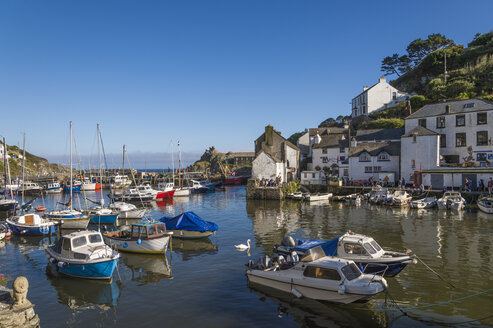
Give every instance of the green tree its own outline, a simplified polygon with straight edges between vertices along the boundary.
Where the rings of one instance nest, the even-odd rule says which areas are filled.
[[[395,74],[399,76],[400,76],[399,71],[399,55],[396,53],[391,56],[388,56],[383,59],[381,65],[381,71],[384,72],[384,75],[391,75]]]
[[[389,119],[383,118],[362,124],[361,129],[386,129],[399,128],[403,128],[404,126],[404,119],[392,118]]]
[[[298,139],[306,132],[295,132],[297,133],[293,133],[287,140],[294,144],[294,145],[298,145],[297,144]]]
[[[438,33],[429,35],[427,39],[423,40],[419,38],[411,42],[406,49],[408,57],[414,66],[418,66],[423,60],[426,56],[434,51],[455,45],[454,41],[448,39],[443,35]]]
[[[411,107],[413,112],[419,109],[425,105],[426,105],[426,97],[422,95],[415,95],[410,98]]]

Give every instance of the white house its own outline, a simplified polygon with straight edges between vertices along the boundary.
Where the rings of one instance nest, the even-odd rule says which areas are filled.
[[[475,187],[480,179],[488,178],[490,173],[493,161],[493,147],[492,143],[493,127],[493,103],[480,99],[470,99],[466,100],[454,101],[426,105],[406,118],[405,123],[406,136],[419,126],[439,134],[438,155],[430,155],[429,163],[434,162],[436,157],[440,157],[440,167],[428,168],[424,164],[422,171],[418,165],[413,175],[418,177],[421,172],[423,184],[430,185],[434,188],[455,187],[463,185],[466,178],[471,179]],[[471,163],[480,168],[454,168],[465,162]],[[421,145],[430,149],[434,149],[434,145]],[[406,175],[410,170],[406,168]],[[408,164],[403,159],[403,164]],[[403,143],[403,150],[406,149]]]
[[[351,115],[353,118],[361,115],[368,115],[372,112],[395,106],[397,103],[405,101],[409,99],[410,95],[399,91],[388,83],[384,77],[381,77],[377,83],[370,87],[364,87],[362,92],[352,99],[351,106]]]
[[[419,172],[426,170],[437,168],[440,164],[439,155],[440,135],[437,133],[421,126],[418,126],[413,129],[401,137],[401,176],[405,178],[408,182],[414,183],[418,186],[423,183],[422,178]]]
[[[371,177],[373,177],[374,181],[384,180],[387,176],[389,180],[388,182],[394,182],[393,180],[400,177],[400,167],[399,163],[400,159],[400,141],[380,141],[359,143],[353,138],[349,152],[349,164],[350,180],[367,180]]]
[[[284,138],[271,125],[265,126],[265,131],[260,137],[255,140],[255,158],[252,163],[252,178],[261,179],[276,179],[279,175],[282,182],[290,181],[296,178],[299,172],[299,157],[300,149]]]
[[[312,156],[312,146],[320,141],[320,138],[330,135],[347,133],[348,129],[347,127],[342,128],[336,127],[323,127],[321,128],[315,128],[305,129],[305,133],[297,140],[297,145],[300,149],[300,162],[307,160],[309,168],[307,169],[312,170],[314,166],[312,165],[310,160]]]
[[[300,183],[304,185],[315,184],[322,184],[323,179],[324,175],[322,171],[303,171],[301,174],[301,179]]]
[[[319,141],[312,146],[312,167],[316,170],[321,170],[325,172],[330,176],[349,177],[348,151],[349,151],[347,138],[345,134],[335,134],[331,135],[322,136]]]

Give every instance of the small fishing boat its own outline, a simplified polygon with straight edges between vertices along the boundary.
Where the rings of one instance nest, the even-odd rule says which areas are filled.
[[[84,211],[84,214],[89,217],[89,223],[96,224],[115,224],[118,218],[119,214],[119,212],[111,209],[102,207],[103,206],[97,206],[99,207],[94,207]]]
[[[116,174],[111,180],[112,180],[111,187],[113,189],[123,189],[129,187],[131,184],[131,180],[125,175]]]
[[[193,212],[189,211],[174,217],[164,217],[159,220],[166,224],[168,231],[173,232],[173,237],[184,239],[195,239],[208,237],[218,230],[218,226],[215,223],[203,220],[203,219]]]
[[[122,193],[115,193],[109,196],[113,201],[134,202],[148,202],[154,200],[154,195],[149,193],[139,191],[135,188],[131,188],[126,190]]]
[[[427,198],[416,200],[410,201],[409,204],[411,208],[420,209],[426,209],[433,208],[437,205],[437,201],[436,197],[427,197]]]
[[[358,205],[360,205],[362,201],[363,196],[359,194],[355,193],[356,194],[352,194],[344,196],[344,201],[347,203]]]
[[[323,256],[323,252],[319,253],[310,252],[299,261],[295,260],[296,256],[287,262],[281,254],[274,262],[267,258],[256,264],[250,262],[247,266],[246,274],[250,283],[262,285],[292,294],[298,298],[303,297],[310,299],[346,304],[358,301],[366,301],[373,296],[385,291],[387,287],[387,282],[382,276],[363,274],[353,261],[334,257]]]
[[[208,187],[204,185],[200,182],[195,180],[190,180],[192,191],[192,193],[205,193],[211,191]]]
[[[81,190],[86,191],[93,191],[100,190],[101,188],[101,183],[100,183],[93,181],[86,177],[85,176],[82,182]]]
[[[493,214],[493,196],[482,196],[484,197],[480,197],[477,201],[478,207],[480,210],[481,211],[488,214]]]
[[[104,244],[101,233],[96,231],[78,231],[62,236],[56,244],[46,249],[46,254],[49,260],[49,265],[59,273],[72,277],[94,279],[102,279],[107,280],[111,279],[121,254]]]
[[[116,248],[120,251],[126,252],[150,254],[161,254],[166,253],[170,239],[174,232],[167,231],[165,224],[158,222],[148,221],[146,222],[141,222],[131,225],[130,231],[121,231],[111,232],[104,234],[105,243],[110,246]]]
[[[7,223],[12,233],[19,235],[34,236],[51,235],[56,233],[59,228],[59,224],[48,219],[44,218],[37,214],[31,213],[33,214],[27,214],[16,216],[6,219],[6,223]]]
[[[9,238],[11,235],[11,231],[8,226],[8,225],[4,223],[0,223],[0,235],[1,235],[4,237],[0,238],[0,240],[2,239]]]
[[[374,186],[376,187],[372,187],[372,189],[369,194],[368,201],[372,204],[380,204],[387,200],[391,195],[390,191],[386,188],[379,186]]]
[[[118,217],[124,219],[140,219],[145,215],[146,211],[146,209],[140,209],[138,208],[133,204],[122,202],[114,202],[109,205],[110,209],[119,213]]]
[[[89,223],[89,217],[85,216],[82,212],[69,208],[70,209],[52,211],[44,214],[44,217],[60,224],[62,229],[86,229]]]
[[[316,194],[309,194],[304,196],[304,200],[308,201],[309,202],[318,201],[327,200],[333,196],[333,194],[331,193],[318,193]]]
[[[52,182],[47,184],[45,189],[44,190],[45,193],[50,194],[56,194],[61,192],[63,190],[58,182]]]
[[[438,199],[437,202],[438,209],[443,210],[450,210],[459,211],[464,209],[465,203],[465,199],[462,197],[460,192],[450,191],[448,191],[443,194],[442,198]]]
[[[42,188],[39,184],[32,182],[23,182],[20,187],[19,190],[25,194],[28,195],[38,194],[42,192]]]
[[[305,193],[304,193],[300,191],[297,191],[293,193],[288,195],[288,198],[293,200],[297,200],[299,201],[303,200],[303,198],[309,194]]]
[[[80,192],[82,187],[82,182],[77,180],[75,180],[73,181],[67,185],[63,186],[63,191],[66,192]]]
[[[412,196],[411,196],[404,190],[395,190],[392,194],[392,195],[388,197],[386,203],[387,205],[398,206],[407,206],[408,202],[412,200]]]
[[[370,274],[376,274],[386,276],[394,276],[401,272],[408,264],[413,262],[414,258],[409,254],[390,251],[382,249],[378,243],[371,237],[359,234],[349,232],[345,234],[329,241],[317,240],[298,240],[296,242],[293,238],[289,237],[284,238],[281,245],[276,245],[274,249],[276,253],[287,255],[291,254],[293,251],[302,257],[308,250],[320,247],[326,256],[335,256],[354,261],[360,268],[362,272]]]
[[[222,183],[224,185],[241,185],[243,180],[243,177],[241,176],[236,176],[236,174],[229,174]]]
[[[183,187],[181,188],[175,188],[174,191],[174,197],[187,197],[191,195],[192,191],[192,189],[187,187]]]
[[[155,194],[154,199],[157,200],[161,200],[165,198],[173,198],[175,192],[174,188],[174,184],[169,182],[162,182],[158,184],[158,189]],[[151,187],[147,186],[145,186],[149,188]]]

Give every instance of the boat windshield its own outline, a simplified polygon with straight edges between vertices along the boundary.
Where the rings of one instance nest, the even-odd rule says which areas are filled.
[[[100,235],[98,234],[91,234],[93,235],[89,235],[89,239],[90,243],[100,243],[102,240]]]
[[[362,274],[360,270],[354,263],[350,263],[350,264],[345,266],[341,268],[341,270],[344,275],[349,281],[353,280],[357,278]]]
[[[380,251],[382,249],[378,244],[377,242],[373,240],[370,244],[378,251]]]
[[[371,254],[375,254],[376,252],[376,250],[368,243],[364,243],[365,250],[366,248],[370,253]]]
[[[326,256],[324,251],[321,246],[317,246],[306,251],[303,256],[301,260],[303,262],[309,262],[314,261],[318,259],[322,258]]]
[[[76,248],[87,244],[87,240],[85,236],[81,236],[81,237],[74,238],[72,241],[72,248]]]

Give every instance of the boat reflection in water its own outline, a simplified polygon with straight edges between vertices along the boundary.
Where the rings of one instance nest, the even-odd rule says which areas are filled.
[[[291,316],[300,326],[317,327],[387,327],[388,319],[383,312],[370,311],[366,305],[356,303],[344,306],[302,298],[298,299],[290,294],[279,291],[275,289],[254,283],[248,282],[249,289],[259,296],[261,301],[271,301],[279,304],[277,311],[278,317]]]
[[[185,261],[189,260],[193,257],[205,254],[217,254],[218,248],[216,244],[212,242],[209,238],[195,239],[190,240],[180,239],[173,238],[172,251],[182,255],[182,260]]]
[[[138,282],[142,285],[145,285],[149,283],[156,283],[163,279],[172,279],[172,275],[171,266],[165,256],[138,254],[132,254],[126,253],[122,255],[121,262],[129,268],[131,272],[131,280]]]
[[[118,303],[118,299],[120,295],[121,283],[115,279],[110,282],[106,281],[74,279],[60,275],[49,265],[47,265],[47,275],[51,285],[55,288],[58,294],[58,299],[59,303],[67,306],[72,309],[85,309],[95,307],[106,310],[116,307]]]

